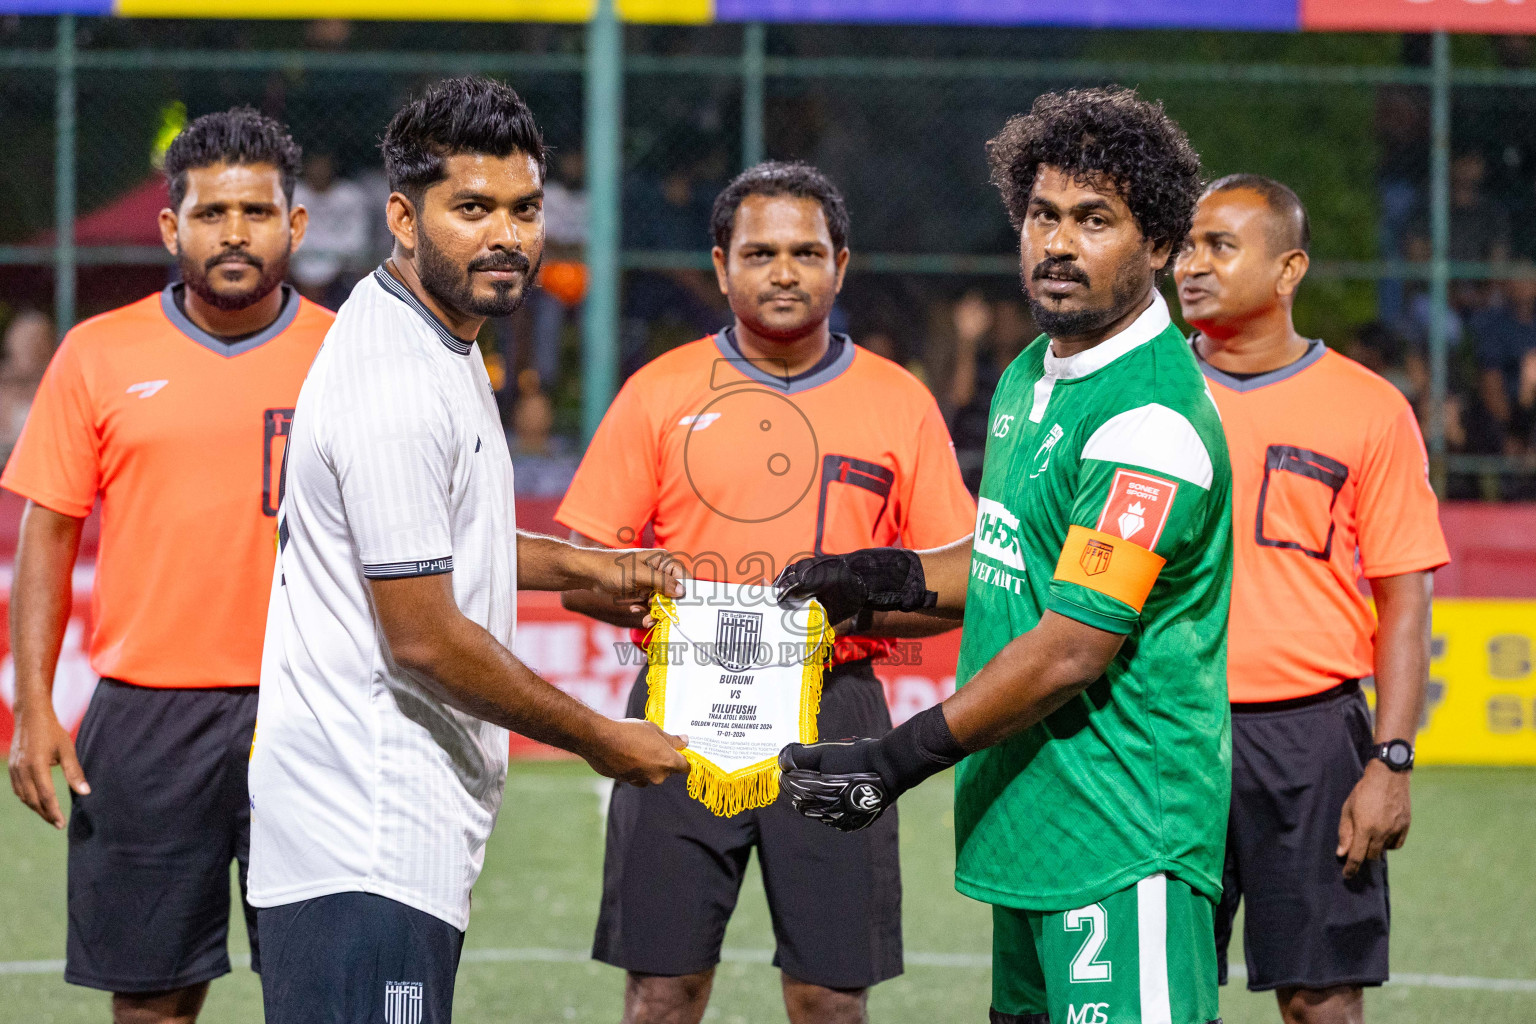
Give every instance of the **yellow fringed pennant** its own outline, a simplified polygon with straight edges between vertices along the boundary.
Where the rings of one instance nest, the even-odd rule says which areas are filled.
[[[718,816],[731,816],[748,809],[765,807],[775,801],[780,786],[776,747],[770,756],[730,771],[691,746],[682,752],[690,764],[688,793]],[[721,676],[722,684],[731,678],[753,680],[759,675],[769,676],[761,683],[771,687],[776,679],[799,669],[798,734],[784,742],[814,743],[818,738],[817,724],[824,674],[835,637],[819,602],[809,602],[804,636],[795,635],[790,643],[797,648],[792,663],[775,663],[754,667],[751,675]],[[699,644],[680,630],[682,615],[676,601],[659,594],[652,596],[651,611],[655,624],[648,639],[648,698],[645,711],[646,719],[665,729],[667,725],[667,701],[669,677],[692,655],[697,661]],[[671,731],[699,735],[696,731],[673,724]],[[720,591],[743,590],[719,584],[705,584]],[[758,705],[715,704],[711,707],[742,708]],[[732,729],[727,723],[714,727],[716,732]],[[691,591],[695,581],[684,581]]]

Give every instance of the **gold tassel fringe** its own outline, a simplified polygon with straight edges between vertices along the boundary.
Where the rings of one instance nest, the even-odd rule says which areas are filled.
[[[688,794],[718,816],[729,817],[750,809],[760,808],[772,804],[778,795],[779,773],[776,758],[750,767],[732,775],[725,775],[719,768],[702,756],[685,749],[684,755],[691,765],[688,777]]]

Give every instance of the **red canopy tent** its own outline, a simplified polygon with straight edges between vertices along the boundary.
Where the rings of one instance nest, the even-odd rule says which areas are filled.
[[[165,178],[157,174],[114,199],[106,205],[78,218],[76,222],[76,245],[113,245],[158,246],[161,242],[157,221],[159,211],[169,204]],[[34,237],[33,244],[53,244],[57,235],[52,228]]]
[[[84,316],[131,302],[164,286],[167,272],[157,220],[160,210],[169,205],[165,178],[157,173],[76,220],[76,246],[97,249],[97,259],[83,262],[78,268],[79,294],[91,296],[89,307],[80,311]],[[34,283],[35,293],[28,301],[44,307],[52,287],[50,276],[38,274]],[[58,238],[55,229],[40,232],[30,240],[33,245],[52,246]],[[99,259],[119,247],[130,251],[104,262]],[[150,262],[134,248],[156,253]]]

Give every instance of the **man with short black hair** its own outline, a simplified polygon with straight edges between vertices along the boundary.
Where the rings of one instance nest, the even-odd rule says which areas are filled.
[[[996,390],[974,537],[938,550],[873,549],[797,562],[779,580],[785,597],[819,596],[832,617],[888,609],[965,615],[955,695],[879,739],[788,745],[780,755],[784,784],[802,813],[848,831],[872,826],[902,792],[956,763],[956,888],[993,906],[992,1024],[1205,1024],[1219,1017],[1211,921],[1221,890],[1221,857],[1229,789],[1225,651],[1231,559],[1229,472],[1220,423],[1196,364],[1155,286],[1187,235],[1199,187],[1199,161],[1182,130],[1156,105],[1123,88],[1043,94],[988,145],[994,177],[1020,238],[1021,273],[1034,319],[1044,331],[1007,369]]]
[[[1294,191],[1268,178],[1236,174],[1211,184],[1198,204],[1190,240],[1174,267],[1184,316],[1199,331],[1191,341],[1217,404],[1232,457],[1235,549],[1228,671],[1232,718],[1233,786],[1222,899],[1215,921],[1220,972],[1226,978],[1227,948],[1240,902],[1246,902],[1244,945],[1249,989],[1274,991],[1286,1024],[1356,1024],[1363,1019],[1362,987],[1387,981],[1389,917],[1385,851],[1402,847],[1410,822],[1410,769],[1428,677],[1432,571],[1448,560],[1420,431],[1409,403],[1388,381],[1295,330],[1293,300],[1309,266],[1307,215]],[[1374,675],[1375,721],[1359,684]],[[1368,580],[1376,614],[1357,584],[1361,576]]]
[[[513,313],[533,281],[543,249],[543,142],[530,110],[510,88],[479,77],[437,82],[395,115],[383,139],[394,255],[353,290],[300,393],[285,471],[288,489],[279,518],[279,553],[262,664],[260,728],[251,752],[252,891],[264,953],[263,994],[267,1024],[371,1024],[379,1020],[443,1024],[451,1018],[454,982],[474,885],[503,795],[510,730],[577,753],[600,773],[644,786],[687,770],[680,740],[647,723],[608,720],[538,678],[511,653],[517,589],[597,588],[636,608],[656,590],[680,597],[677,569],[657,551],[615,556],[516,531],[512,465],[477,338],[486,318]]]
[[[1255,219],[1253,227],[1261,231],[1269,246],[1268,255],[1277,258],[1296,252],[1309,253],[1311,241],[1310,218],[1298,195],[1288,186],[1274,179],[1251,173],[1234,173],[1212,182],[1204,191],[1202,201],[1218,195],[1245,193],[1252,199],[1260,199],[1267,210],[1266,216]]]
[[[181,269],[181,283],[71,329],[49,366],[0,485],[28,499],[19,542],[10,618],[16,669],[16,734],[9,754],[12,790],[43,818],[61,829],[66,822],[54,796],[50,766],[60,764],[70,786],[67,981],[112,992],[113,1018],[121,1024],[166,1024],[196,1020],[212,979],[229,972],[230,861],[245,888],[250,828],[245,767],[254,727],[263,625],[272,572],[282,461],[298,389],[333,317],[282,282],[307,225],[306,211],[291,204],[300,151],[280,123],[245,108],[198,117],[173,141],[165,155],[171,205],[158,214],[162,237]],[[50,703],[54,671],[68,620],[71,575],[84,521],[100,498],[103,530],[95,580],[91,665],[101,678],[74,744]],[[245,906],[254,969],[261,964],[253,908]]]
[[[717,283],[734,313],[731,327],[660,356],[631,377],[607,412],[556,515],[580,543],[632,549],[647,524],[697,579],[740,584],[772,579],[781,567],[806,553],[841,552],[876,544],[939,545],[968,536],[975,514],[933,395],[908,372],[831,331],[828,320],[848,263],[849,217],[840,192],[821,172],[805,164],[770,162],[745,170],[716,198],[711,217]],[[705,1014],[724,935],[753,849],[758,851],[774,925],[784,1001],[791,1024],[856,1024],[865,1020],[867,990],[902,971],[899,858],[895,817],[858,836],[839,836],[796,815],[786,801],[717,818],[677,779],[648,790],[617,784],[609,810],[603,896],[593,956],[626,970],[625,1024],[696,1024]],[[891,637],[928,635],[953,628],[953,623],[896,613],[841,622],[817,717],[821,736],[883,735],[892,723],[872,661],[894,649]],[[620,626],[639,627],[641,617],[598,594],[566,594],[566,606]],[[643,670],[630,695],[629,715],[641,718],[650,692]]]

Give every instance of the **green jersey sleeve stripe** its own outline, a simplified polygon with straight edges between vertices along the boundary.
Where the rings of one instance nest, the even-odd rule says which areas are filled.
[[[1136,466],[1178,477],[1206,491],[1210,488],[1213,477],[1213,463],[1205,444],[1189,420],[1179,413],[1161,404],[1153,403],[1115,415],[1098,427],[1085,444],[1082,453],[1082,459]]]
[[[1132,632],[1140,616],[1135,610],[1112,598],[1104,597],[1075,584],[1055,582],[1046,601],[1046,607],[1051,611],[1094,628],[1117,634],[1126,635]],[[1113,612],[1075,600],[1067,594],[1068,590],[1080,593],[1086,598],[1114,608]]]

